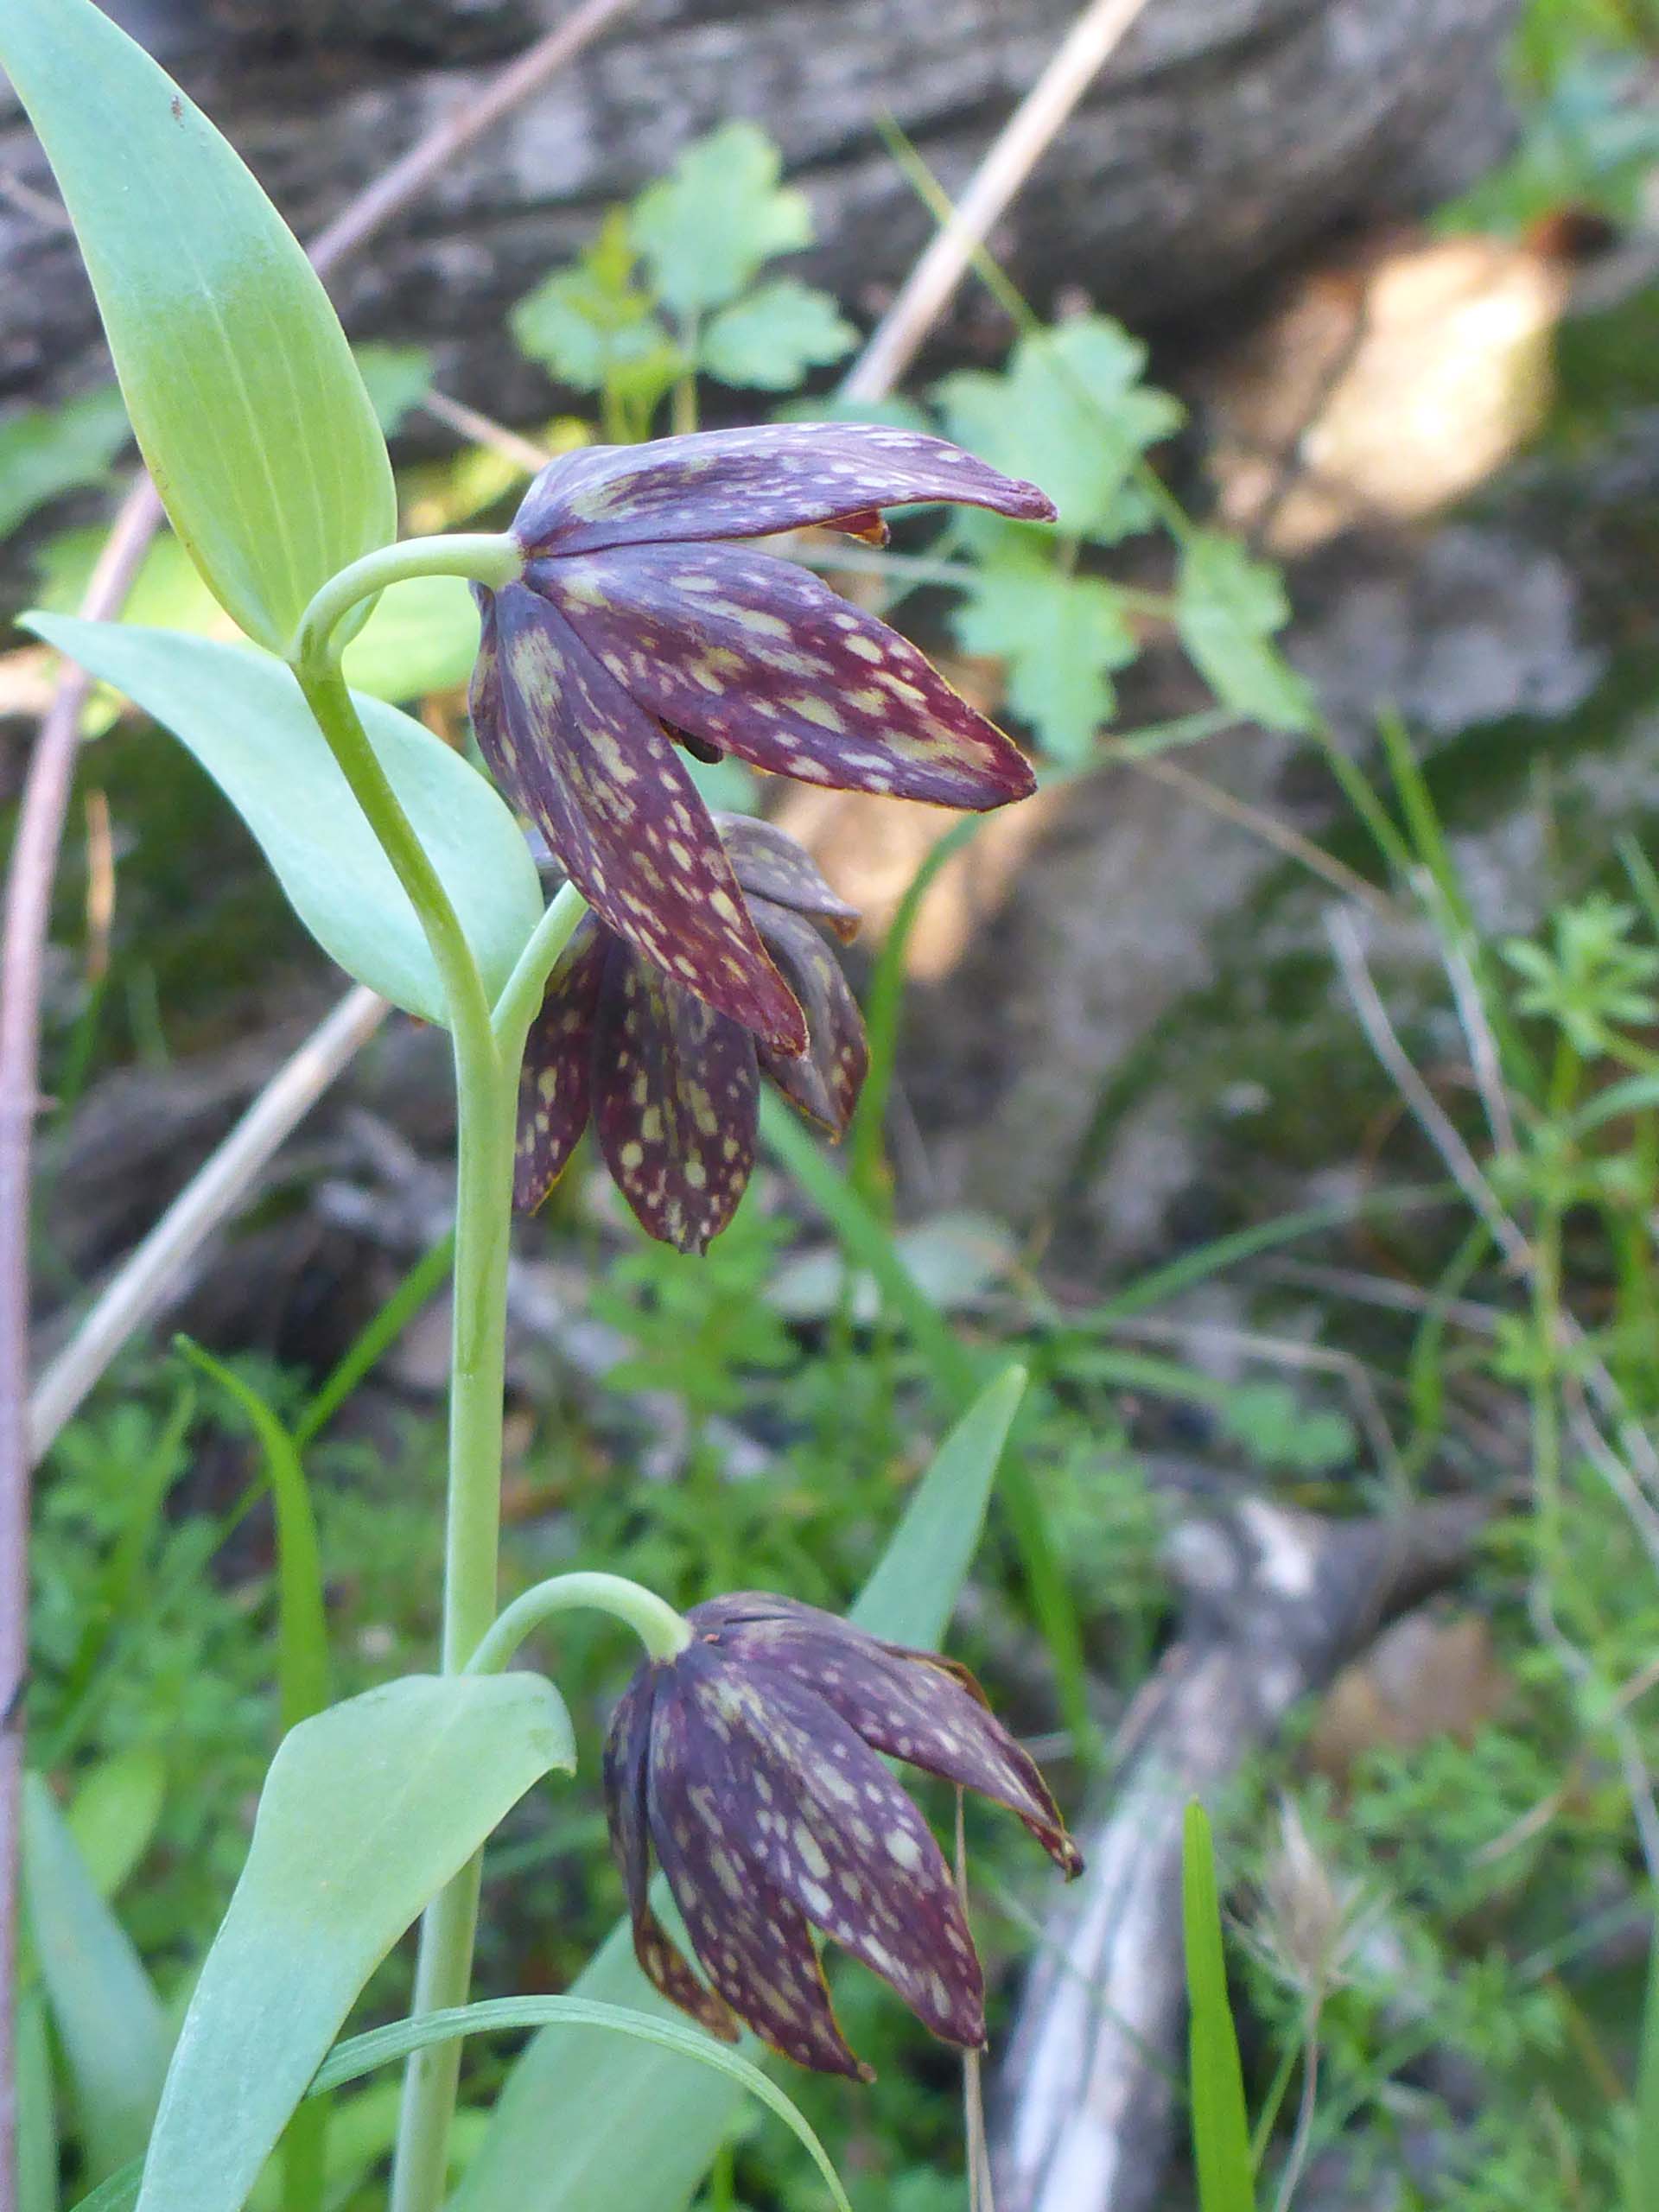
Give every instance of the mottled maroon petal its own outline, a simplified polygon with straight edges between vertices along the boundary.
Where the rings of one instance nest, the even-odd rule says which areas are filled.
[[[846,1132],[868,1069],[868,1051],[861,1014],[836,958],[808,921],[767,900],[756,899],[751,907],[758,929],[803,1007],[810,1039],[806,1054],[787,1058],[761,1046],[759,1055],[762,1070],[796,1105],[837,1139]]]
[[[761,536],[816,524],[864,528],[880,508],[938,500],[981,506],[1023,520],[1052,520],[1053,503],[1037,486],[1007,477],[938,437],[881,425],[824,423],[772,425],[696,433],[629,447],[593,447],[556,458],[533,481],[513,523],[514,535],[532,557],[634,544]]]
[[[921,1814],[881,1763],[828,1704],[782,1672],[734,1658],[721,1646],[695,1641],[674,1662],[675,1695],[687,1726],[686,1773],[707,1787],[685,1792],[685,1814],[702,1857],[719,1876],[725,1861],[741,1886],[747,1859],[804,1910],[809,1919],[887,1980],[930,2029],[949,2041],[976,2048],[984,2037],[982,1976],[951,1874]]]
[[[766,899],[824,924],[845,944],[855,937],[862,917],[834,892],[809,854],[787,833],[769,822],[750,816],[720,814],[714,818],[744,892]]]
[[[807,1920],[799,1907],[759,1873],[744,1829],[726,1816],[726,1751],[680,1694],[680,1662],[677,1661],[654,1711],[646,1796],[652,1840],[697,1957],[725,2003],[772,2048],[804,2067],[867,2080],[872,2077],[847,2046],[836,2021]]]
[[[612,1850],[625,1885],[637,1959],[646,1977],[666,1999],[693,2016],[715,2036],[728,2043],[739,2040],[739,2024],[720,1996],[704,1988],[667,1934],[650,1903],[647,1802],[647,1767],[658,1669],[647,1667],[636,1675],[616,1707],[603,1752],[603,1785]]]
[[[528,580],[551,595],[615,681],[651,713],[770,772],[808,781],[982,810],[1027,795],[1035,787],[1032,769],[1020,749],[955,692],[909,641],[838,595],[806,569],[752,550],[713,544],[640,547],[533,564]]]
[[[531,589],[513,583],[497,594],[480,594],[483,642],[471,690],[474,727],[486,763],[508,797],[532,820],[594,911],[647,958],[782,1051],[799,1051],[806,1041],[799,1008],[764,951],[702,799],[663,729],[617,686],[553,607]]]
[[[722,1637],[722,1645],[746,1666],[753,1662],[784,1673],[820,1696],[873,1748],[974,1791],[1015,1812],[1069,1878],[1082,1872],[1082,1859],[1035,1762],[988,1708],[982,1693],[967,1671],[931,1655],[882,1644],[825,1614],[818,1624],[778,1619],[737,1624]]]
[[[529,1213],[539,1206],[566,1166],[589,1120],[594,1020],[606,952],[616,941],[593,914],[583,915],[550,976],[541,1009],[530,1029],[519,1082],[513,1202],[518,1211]]]
[[[700,1253],[730,1219],[753,1170],[759,1083],[754,1040],[747,1031],[620,949],[605,971],[595,1029],[594,1116],[600,1145],[613,1178],[646,1232],[683,1251]]]

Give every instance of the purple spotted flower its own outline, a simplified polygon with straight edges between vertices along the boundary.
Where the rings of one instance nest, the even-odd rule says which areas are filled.
[[[1052,519],[1050,499],[937,438],[884,427],[827,423],[712,431],[632,447],[591,447],[552,461],[532,484],[512,527],[527,562],[521,579],[493,593],[479,588],[483,633],[470,696],[474,725],[487,766],[609,929],[688,989],[786,1054],[804,1048],[800,1010],[744,909],[736,880],[674,741],[734,755],[773,773],[980,810],[1027,794],[1033,782],[1023,754],[944,683],[914,646],[805,571],[743,542],[811,524],[877,535],[883,507],[931,500],[978,505],[1020,519]]]
[[[729,1220],[753,1173],[761,1074],[834,1138],[844,1134],[865,1076],[868,1056],[861,1015],[840,968],[813,924],[823,924],[845,942],[857,931],[859,915],[837,898],[804,850],[780,829],[746,817],[720,817],[714,829],[759,935],[805,1016],[808,1049],[796,1056],[781,1052],[646,960],[591,911],[582,920],[553,973],[527,1045],[520,1080],[514,1204],[524,1212],[538,1206],[565,1167],[590,1118],[611,1174],[648,1233],[685,1251],[701,1252]]]
[[[834,1616],[781,1597],[741,1592],[696,1607],[688,1617],[693,1640],[675,1658],[644,1667],[619,1702],[605,1750],[605,1786],[613,1847],[624,1875],[639,1964],[660,1993],[727,2040],[745,2023],[775,2049],[809,2068],[869,2078],[840,2035],[810,1931],[816,1926],[885,1978],[932,2031],[964,2048],[984,2043],[982,1974],[951,1872],[927,1824],[878,1754],[893,1755],[1014,1810],[1069,1878],[1083,1863],[1035,1764],[994,1717],[969,1672],[933,1655],[881,1642]],[[649,1902],[649,1856],[653,1847],[710,1986],[700,1981],[669,1937]]]

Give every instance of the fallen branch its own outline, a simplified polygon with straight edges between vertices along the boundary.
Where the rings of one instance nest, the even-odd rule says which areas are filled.
[[[1171,1548],[1185,1602],[1181,1633],[1131,1711],[1106,1813],[1083,1833],[1088,1872],[1050,1918],[1028,1979],[1003,2081],[995,2158],[999,2212],[1151,2212],[1163,2202],[1185,2014],[1179,1884],[1183,1808],[1192,1796],[1212,1802],[1252,1751],[1270,1740],[1290,1707],[1329,1681],[1386,1621],[1459,1573],[1487,1515],[1482,1503],[1456,1501],[1384,1521],[1330,1522],[1249,1498],[1229,1510],[1196,1512],[1180,1523]]]

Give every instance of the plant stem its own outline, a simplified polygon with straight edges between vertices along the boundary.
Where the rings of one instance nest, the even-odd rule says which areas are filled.
[[[563,885],[524,948],[493,1009],[493,1026],[499,1051],[516,1067],[522,1055],[525,1035],[541,1005],[550,976],[587,909],[586,900],[573,884]]]
[[[522,573],[524,557],[515,538],[506,533],[454,533],[404,541],[371,552],[339,571],[315,594],[302,620],[287,658],[297,670],[326,668],[335,657],[332,641],[334,630],[353,607],[398,581],[439,575],[468,578],[497,589]]]
[[[527,1636],[547,1619],[562,1611],[577,1609],[599,1610],[620,1619],[636,1631],[653,1661],[673,1659],[692,1640],[692,1632],[683,1618],[654,1592],[627,1579],[603,1572],[573,1572],[536,1584],[503,1611],[473,1654],[467,1672],[496,1673],[505,1667]]]
[[[444,1672],[460,1672],[494,1618],[499,1537],[506,1287],[518,1063],[524,1028],[498,1037],[481,978],[453,905],[372,750],[334,653],[332,629],[357,598],[385,580],[383,556],[371,556],[327,586],[308,612],[295,652],[296,673],[317,721],[420,918],[442,983],[454,1046],[458,1106],[458,1159],[442,1655]],[[391,2199],[396,2212],[436,2212],[444,2191],[460,2058],[458,2045],[434,2044],[412,2057],[406,2075]],[[434,1901],[423,1922],[415,1999],[417,2012],[465,2003],[470,1978],[480,1869],[476,1857]],[[430,547],[420,550],[425,573],[448,573]]]

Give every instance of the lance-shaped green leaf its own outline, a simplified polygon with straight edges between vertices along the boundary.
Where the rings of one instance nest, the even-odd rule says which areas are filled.
[[[237,153],[152,60],[89,0],[8,0],[0,16],[0,60],[41,140],[78,236],[137,437],[175,528],[221,603],[247,632],[278,650],[289,641],[310,597],[339,568],[396,537],[396,500],[385,441],[332,305],[301,248]]]
[[[739,2094],[712,2086],[703,2070],[671,2050],[607,2051],[563,2027],[543,2030],[519,2059],[494,2110],[489,2129],[453,2201],[452,2212],[612,2212],[624,2203],[673,2212],[689,2203],[726,2133]],[[985,1389],[943,1443],[851,1617],[872,1634],[921,1646],[942,1637],[978,1541],[998,1461],[1027,1380],[1023,1370],[1011,1367]],[[574,1994],[662,2018],[676,2018],[639,1972],[626,1923],[615,1929],[574,1986]],[[652,1897],[664,1905],[666,1885],[657,1883]]]
[[[91,2175],[100,2178],[141,2151],[147,2139],[168,2062],[170,2037],[162,2005],[128,1936],[103,1900],[46,1782],[32,1775],[25,1780],[22,1809],[23,1875],[31,1933],[46,1995],[73,2085],[81,2143]]]
[[[290,1732],[277,1751],[263,1792],[247,1861],[190,2002],[161,2101],[138,2201],[141,2212],[237,2212],[371,1973],[434,1895],[464,1866],[515,1802],[550,1769],[575,1767],[570,1722],[556,1690],[541,1677],[518,1672],[492,1676],[407,1677],[337,1706]]]
[[[418,919],[286,666],[247,649],[179,633],[33,613],[27,626],[125,694],[179,737],[222,789],[261,846],[301,919],[343,969],[409,1011],[440,1023],[446,1017],[442,986]],[[356,696],[367,737],[450,896],[492,998],[500,991],[543,908],[539,883],[524,838],[507,808],[484,778],[419,723],[381,701]]]

